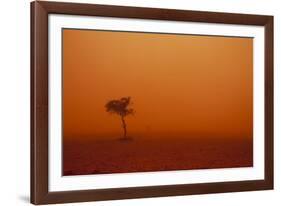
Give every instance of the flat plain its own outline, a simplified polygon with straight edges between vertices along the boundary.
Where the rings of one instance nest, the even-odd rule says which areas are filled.
[[[234,138],[169,138],[142,138],[124,141],[114,138],[96,139],[71,139],[69,138],[63,141],[63,175],[78,175],[97,174],[120,173],[141,172],[164,171],[181,170],[202,169],[225,168],[248,167],[253,166],[253,143],[252,139],[242,138],[244,139]]]

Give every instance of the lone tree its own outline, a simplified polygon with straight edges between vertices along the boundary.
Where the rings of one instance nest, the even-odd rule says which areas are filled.
[[[125,120],[125,118],[126,116],[134,114],[134,110],[131,108],[129,108],[129,107],[131,103],[131,97],[124,97],[118,100],[112,100],[106,103],[105,108],[106,106],[106,111],[110,113],[119,115],[121,117],[122,125],[124,133],[122,140],[123,139],[127,139],[127,126]]]

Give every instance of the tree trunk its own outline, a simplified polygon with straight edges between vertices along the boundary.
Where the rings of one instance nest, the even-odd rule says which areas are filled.
[[[121,116],[122,123],[124,134],[123,138],[126,139],[127,137],[127,132],[126,123],[124,117],[125,116]]]

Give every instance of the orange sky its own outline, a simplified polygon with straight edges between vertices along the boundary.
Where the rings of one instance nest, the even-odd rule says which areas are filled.
[[[76,137],[81,138],[88,136],[92,138],[122,136],[122,130],[120,118],[116,115],[111,115],[107,113],[104,106],[108,100],[117,99],[122,97],[131,96],[136,114],[127,118],[128,136],[179,136],[183,137],[200,136],[213,136],[243,138],[252,138],[253,94],[253,40],[249,38],[242,38],[159,34],[81,30],[63,30],[63,119],[64,137]]]

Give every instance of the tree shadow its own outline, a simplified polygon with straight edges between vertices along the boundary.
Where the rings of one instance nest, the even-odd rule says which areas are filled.
[[[134,140],[134,138],[130,136],[126,136],[125,138],[123,137],[118,138],[117,140],[123,142],[129,142]]]

